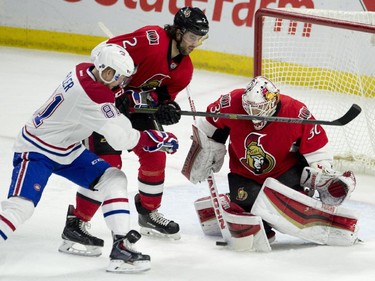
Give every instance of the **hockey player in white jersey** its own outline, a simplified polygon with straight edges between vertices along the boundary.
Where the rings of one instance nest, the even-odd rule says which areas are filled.
[[[174,134],[152,130],[140,131],[133,129],[128,118],[118,112],[114,105],[114,95],[111,88],[126,85],[134,71],[134,62],[125,49],[117,45],[109,45],[103,48],[96,58],[94,63],[80,63],[65,78],[46,103],[33,114],[16,139],[14,147],[13,172],[7,200],[3,201],[0,216],[0,243],[8,239],[19,226],[31,217],[41,197],[48,180],[52,173],[62,176],[78,185],[96,192],[102,196],[103,202],[102,208],[106,224],[113,234],[113,246],[107,271],[120,272],[136,272],[150,269],[150,257],[135,250],[133,245],[141,237],[138,232],[130,229],[129,205],[127,191],[127,179],[123,172],[113,167],[83,146],[81,140],[87,138],[94,131],[104,135],[111,146],[118,150],[125,150],[140,147],[151,153],[160,149],[173,154],[178,148],[178,142]]]

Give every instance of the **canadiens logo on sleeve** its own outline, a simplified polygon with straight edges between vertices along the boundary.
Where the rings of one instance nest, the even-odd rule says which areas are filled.
[[[275,158],[266,151],[261,144],[261,139],[264,135],[256,133],[250,133],[246,138],[244,143],[245,149],[245,157],[241,158],[240,161],[243,166],[254,174],[256,175],[263,174],[270,172],[274,168],[276,163]]]

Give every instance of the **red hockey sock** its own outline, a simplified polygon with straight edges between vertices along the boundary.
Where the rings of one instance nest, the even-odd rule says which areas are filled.
[[[94,215],[101,205],[102,202],[96,201],[89,198],[77,192],[76,197],[76,207],[74,211],[74,215],[84,221],[90,221]]]

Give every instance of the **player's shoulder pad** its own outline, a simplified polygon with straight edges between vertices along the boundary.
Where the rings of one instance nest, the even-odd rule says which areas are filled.
[[[104,103],[114,103],[115,99],[114,94],[109,88],[102,84],[94,80],[89,74],[87,70],[93,64],[87,63],[77,65],[76,71],[78,79],[83,89],[89,98],[94,102],[99,104]]]

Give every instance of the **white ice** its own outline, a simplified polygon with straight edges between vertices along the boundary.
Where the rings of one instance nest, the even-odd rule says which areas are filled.
[[[270,253],[236,252],[215,245],[216,238],[203,236],[193,205],[194,200],[208,195],[208,188],[205,182],[194,186],[181,175],[180,171],[191,142],[190,138],[192,117],[182,117],[181,123],[165,128],[178,136],[181,147],[176,154],[168,156],[164,196],[160,212],[180,223],[182,239],[177,241],[154,239],[143,237],[137,245],[138,249],[152,257],[152,270],[140,274],[122,275],[105,272],[111,247],[111,237],[100,212],[93,218],[90,232],[106,240],[102,256],[95,258],[83,257],[61,254],[57,250],[61,240],[60,236],[64,225],[67,206],[75,202],[75,186],[65,179],[55,176],[50,178],[41,201],[32,218],[19,228],[6,242],[0,245],[0,281],[28,281],[97,280],[148,280],[152,281],[207,280],[289,280],[300,280],[304,281],[317,280],[375,280],[375,188],[373,184],[374,178],[370,176],[357,175],[357,188],[345,206],[361,212],[359,236],[364,242],[350,247],[337,247],[321,246],[279,233]],[[12,145],[14,139],[26,120],[50,95],[70,69],[76,64],[82,61],[87,61],[88,57],[68,54],[0,47],[0,111],[2,123],[0,130],[0,201],[6,198],[12,170]],[[196,70],[191,85],[191,90],[197,110],[204,110],[207,105],[221,94],[238,87],[243,87],[248,83],[248,78]],[[128,177],[131,208],[132,228],[138,229],[136,212],[133,203],[133,198],[137,190],[137,173],[138,163],[136,157],[130,153],[123,153],[124,170]],[[228,192],[226,177],[229,168],[225,166],[216,176],[219,192]],[[178,97],[177,101],[184,110],[189,110],[186,93],[182,92]]]

